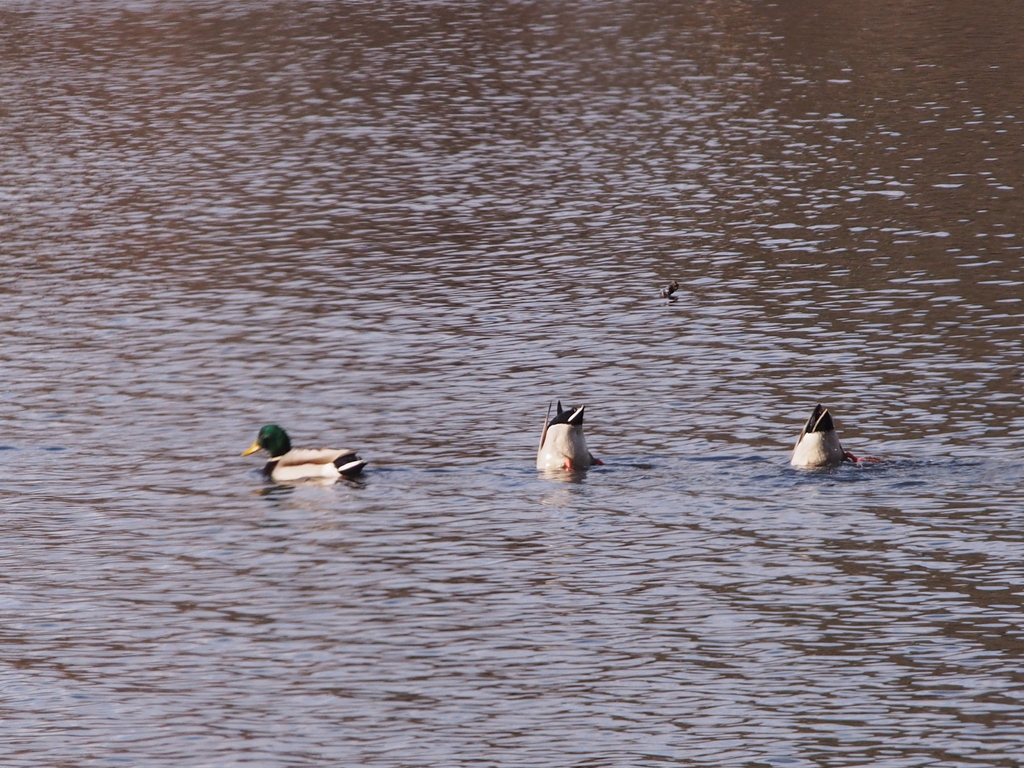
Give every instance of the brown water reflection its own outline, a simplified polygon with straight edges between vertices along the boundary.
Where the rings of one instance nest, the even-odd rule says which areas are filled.
[[[3,329],[0,582],[0,727],[8,765],[301,765],[1016,764],[1019,758],[1024,413],[1022,409],[1022,31],[1011,4],[627,3],[558,4],[154,2],[0,3],[0,319]],[[267,487],[235,453],[267,421],[284,424],[298,444],[350,444],[372,462],[364,485]],[[588,444],[607,463],[566,484],[539,477],[532,467],[542,412],[552,398],[587,403]],[[887,456],[883,465],[794,473],[785,461],[801,425],[816,401],[832,407],[849,450]],[[657,298],[668,279],[681,282],[676,302]]]

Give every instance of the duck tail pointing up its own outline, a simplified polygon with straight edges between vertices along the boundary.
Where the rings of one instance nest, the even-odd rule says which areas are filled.
[[[567,420],[570,425],[577,426],[582,425],[585,406],[584,404],[571,414]]]
[[[807,432],[814,433],[834,431],[835,427],[830,412],[819,403],[815,408],[810,418],[806,427]]]

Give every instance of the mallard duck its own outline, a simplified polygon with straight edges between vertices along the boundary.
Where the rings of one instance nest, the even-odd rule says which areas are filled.
[[[556,416],[549,421],[547,417],[550,413],[550,404],[546,415],[539,446],[537,458],[537,469],[542,470],[560,469],[568,471],[584,470],[593,464],[604,464],[589,452],[582,428],[585,407],[563,409],[559,400]]]
[[[314,478],[336,479],[341,476],[350,477],[360,474],[367,462],[358,458],[354,451],[324,448],[320,449],[293,449],[286,431],[277,425],[266,425],[260,430],[254,443],[240,455],[246,456],[263,449],[267,450],[271,457],[263,468],[264,473],[274,481],[283,482]]]
[[[829,410],[818,404],[803,428],[794,449],[791,460],[793,467],[814,468],[837,466],[846,461],[860,462],[852,453],[844,451],[841,444]]]

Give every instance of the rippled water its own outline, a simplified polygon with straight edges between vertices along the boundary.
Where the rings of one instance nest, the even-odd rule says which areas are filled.
[[[1015,4],[852,3],[514,3],[0,2],[0,319],[3,328],[0,457],[0,745],[8,766],[453,765],[1017,765],[1024,757],[1022,650],[1024,578],[1023,238],[1024,34]],[[298,444],[356,447],[371,462],[363,482],[278,488],[261,481],[254,458],[237,457],[265,422],[284,424]],[[544,411],[553,398],[587,405],[587,441],[606,465],[567,479],[541,478],[532,467]],[[818,473],[788,467],[793,439],[817,401],[834,410],[846,448],[887,461]],[[681,283],[673,303],[657,297],[670,279]]]

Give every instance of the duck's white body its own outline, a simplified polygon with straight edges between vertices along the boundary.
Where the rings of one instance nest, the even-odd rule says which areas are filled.
[[[537,470],[557,470],[576,471],[586,469],[592,465],[602,463],[590,453],[583,433],[582,420],[585,406],[572,410],[563,411],[560,402],[558,413],[550,424],[545,417],[545,426],[542,432],[537,458]]]
[[[593,462],[581,427],[565,424],[557,424],[548,427],[544,441],[538,452],[537,467],[540,470],[557,469],[580,470],[588,468]]]
[[[800,434],[791,458],[791,465],[804,468],[815,468],[837,466],[849,458],[843,449],[829,411],[818,404]]]
[[[284,482],[315,478],[337,479],[342,476],[358,475],[367,463],[357,458],[355,451],[330,449],[294,449],[281,456],[271,458],[263,470],[273,481]]]

